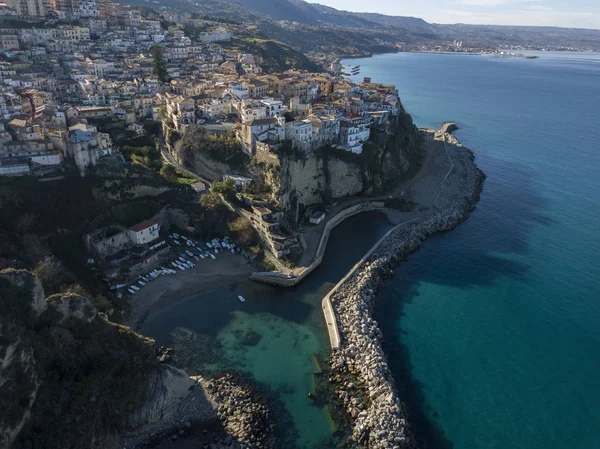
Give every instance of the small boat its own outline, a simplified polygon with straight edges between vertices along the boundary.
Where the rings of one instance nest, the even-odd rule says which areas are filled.
[[[138,291],[141,289],[135,285],[131,285],[130,288],[137,292]]]
[[[209,255],[210,255],[211,259],[216,260],[215,254],[214,256],[211,252]]]
[[[239,295],[238,297],[239,301],[243,303],[247,301],[246,300],[243,296]]]
[[[128,292],[133,295],[136,293],[132,288],[128,288]]]
[[[146,283],[144,281],[140,280],[138,280],[138,282],[142,287],[146,285]]]

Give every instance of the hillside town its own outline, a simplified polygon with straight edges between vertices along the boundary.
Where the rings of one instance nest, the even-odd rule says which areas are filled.
[[[292,68],[281,73],[263,73],[261,55],[226,51],[218,45],[228,41],[241,25],[224,24],[184,13],[175,13],[164,8],[148,17],[139,9],[105,1],[91,0],[85,2],[55,1],[49,10],[46,2],[37,0],[30,2],[13,1],[2,5],[3,23],[0,27],[0,83],[1,87],[0,102],[0,176],[55,176],[71,166],[83,176],[103,158],[118,155],[121,145],[97,125],[100,119],[122,124],[127,136],[145,135],[149,123],[161,121],[181,133],[194,124],[214,131],[235,133],[242,149],[250,156],[261,150],[274,151],[286,140],[302,152],[331,144],[358,155],[370,135],[370,127],[396,113],[398,97],[394,86],[371,83],[367,78],[364,83],[355,84],[340,76],[341,65],[333,64],[332,71],[313,73]],[[197,25],[208,31],[186,33]],[[163,70],[156,72],[157,63]]]

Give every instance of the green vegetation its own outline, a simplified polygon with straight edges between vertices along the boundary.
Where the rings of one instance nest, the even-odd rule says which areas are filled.
[[[166,64],[163,58],[162,53],[161,47],[158,45],[153,45],[151,52],[153,60],[153,73],[159,81],[164,82],[166,81],[167,73]]]
[[[15,275],[26,281],[25,286],[19,287],[5,279],[0,279],[0,331],[3,345],[14,344],[31,360],[13,359],[3,371],[6,383],[0,393],[0,401],[8,407],[0,420],[3,425],[14,425],[29,408],[30,396],[35,389],[35,377],[41,382],[31,410],[31,418],[13,447],[20,449],[42,442],[43,447],[90,447],[94,445],[106,446],[105,438],[117,429],[123,429],[128,410],[133,412],[147,400],[148,376],[159,369],[153,349],[153,341],[139,336],[127,328],[98,319],[89,324],[72,318],[59,325],[57,313],[49,300],[49,309],[38,318],[32,311],[32,278],[25,273]],[[53,301],[60,301],[60,297],[55,296]]]
[[[129,155],[134,163],[138,164],[155,171],[161,171],[163,164],[162,157],[159,150],[156,147],[148,146],[137,147],[128,145],[123,148],[124,153]]]
[[[224,203],[221,196],[219,194],[212,192],[205,194],[200,198],[200,205],[205,209],[211,211],[221,211],[227,208]]]
[[[306,55],[287,44],[265,37],[256,31],[252,33],[247,32],[239,37],[234,37],[228,42],[221,43],[221,46],[228,51],[233,51],[245,53],[251,53],[260,57],[264,60],[261,66],[266,73],[286,71],[291,68],[304,69],[313,72],[320,72],[322,68],[309,59]]]
[[[211,192],[216,193],[221,195],[228,201],[235,201],[237,192],[234,180],[230,178],[227,179],[222,181],[213,182],[211,186]]]
[[[258,240],[256,234],[256,233],[248,219],[244,217],[238,217],[229,223],[229,229],[235,236],[238,241],[245,247],[251,246],[256,244]]]
[[[176,172],[177,178],[176,182],[180,184],[189,185],[193,184],[198,181],[201,180],[197,177],[185,171],[177,169]]]

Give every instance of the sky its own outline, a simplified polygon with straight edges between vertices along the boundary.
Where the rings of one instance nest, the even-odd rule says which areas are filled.
[[[553,26],[600,29],[600,0],[440,0],[379,0],[375,2],[370,2],[362,0],[306,0],[312,3],[319,3],[339,9],[360,12],[376,12],[388,15],[397,15],[419,17],[433,23],[460,23],[483,24]]]

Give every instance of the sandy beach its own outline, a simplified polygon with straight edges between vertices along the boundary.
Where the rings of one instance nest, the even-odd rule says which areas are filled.
[[[196,262],[196,268],[183,271],[179,271],[174,275],[162,276],[149,283],[133,296],[131,310],[125,324],[135,330],[139,329],[147,316],[168,305],[178,301],[214,288],[227,288],[247,279],[252,272],[252,267],[243,256],[236,254],[234,255],[224,252],[218,255],[216,260],[206,259]]]

